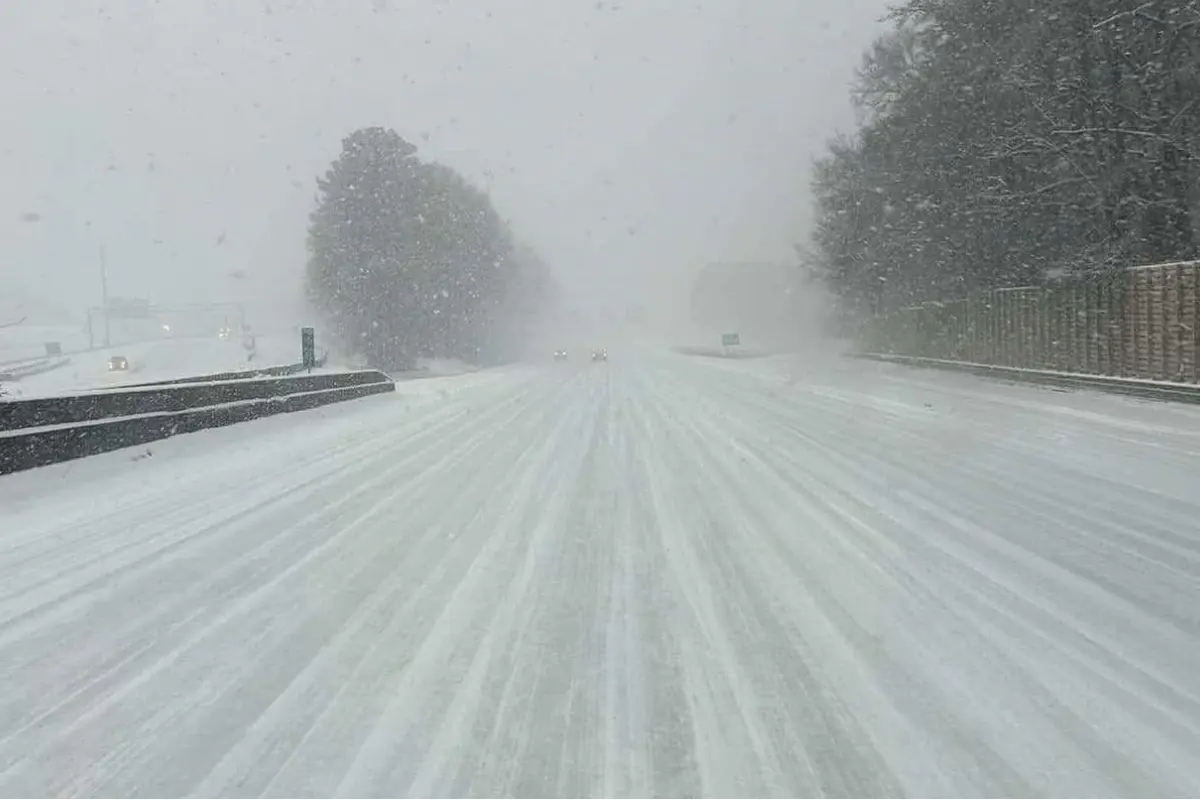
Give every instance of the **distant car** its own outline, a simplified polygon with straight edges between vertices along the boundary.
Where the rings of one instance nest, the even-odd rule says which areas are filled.
[[[601,348],[599,349],[593,349],[592,354],[592,361],[596,362],[601,361],[608,361],[608,356],[607,351]]]
[[[129,363],[126,357],[117,355],[110,357],[108,364],[108,371],[128,371],[129,367]]]
[[[554,351],[554,361],[566,361],[568,357],[566,349],[559,349]]]

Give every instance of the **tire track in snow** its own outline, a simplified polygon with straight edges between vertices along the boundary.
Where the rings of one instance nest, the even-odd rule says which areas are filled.
[[[252,451],[228,433],[162,445],[164,479],[114,459],[112,475],[89,468],[33,495],[61,505],[62,515],[25,499],[0,514],[17,531],[0,539],[0,778],[3,794],[402,795],[759,795],[1196,794],[1200,769],[1200,650],[1193,621],[1200,535],[1190,447],[1200,434],[1200,418],[1176,413],[1153,425],[1106,398],[1090,413],[1057,395],[839,371],[781,376],[748,368],[655,357],[500,374],[429,403],[364,404],[343,415],[312,416],[311,438],[289,438],[285,424],[257,428],[276,450]]]

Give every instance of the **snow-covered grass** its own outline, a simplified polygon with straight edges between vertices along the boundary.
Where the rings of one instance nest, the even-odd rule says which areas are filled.
[[[684,355],[728,359],[753,359],[773,355],[772,351],[757,348],[737,346],[725,347],[706,345],[677,345],[672,349]]]
[[[45,346],[47,342],[58,342],[65,354],[85,350],[88,346],[87,331],[74,326],[52,325],[36,325],[23,323],[0,327],[0,372],[4,371],[3,366],[47,357]]]
[[[18,399],[61,395],[131,384],[253,369],[295,363],[300,360],[298,343],[287,337],[259,337],[256,357],[250,361],[240,342],[224,340],[214,337],[196,338],[165,338],[157,341],[117,346],[71,354],[69,365],[57,370],[5,384],[9,396]],[[129,370],[112,372],[108,368],[111,356],[124,356],[129,362]]]
[[[419,359],[416,364],[418,370],[430,376],[453,376],[477,371],[480,367],[455,359]]]
[[[0,381],[14,381],[21,380],[66,366],[71,361],[69,356],[57,356],[55,357],[47,357],[31,360],[25,360],[12,364],[0,365]]]

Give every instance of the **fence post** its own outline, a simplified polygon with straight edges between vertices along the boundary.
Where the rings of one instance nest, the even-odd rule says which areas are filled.
[[[1117,293],[1114,298],[1116,307],[1116,317],[1119,323],[1118,333],[1119,355],[1119,376],[1126,377],[1131,375],[1130,355],[1132,346],[1131,341],[1133,334],[1132,294],[1131,287],[1132,273],[1122,272],[1117,274],[1114,284]]]
[[[1092,330],[1093,318],[1091,306],[1091,288],[1086,275],[1081,281],[1082,318],[1081,323],[1082,334],[1081,371],[1085,373],[1093,373],[1092,354],[1093,335]]]
[[[1085,329],[1083,310],[1082,287],[1078,279],[1072,279],[1071,288],[1071,315],[1072,337],[1071,366],[1070,372],[1080,372],[1084,370]]]
[[[1184,319],[1186,311],[1184,285],[1185,265],[1181,264],[1176,267],[1175,274],[1175,288],[1176,292],[1175,303],[1175,333],[1177,365],[1175,379],[1181,381],[1186,380],[1186,372],[1184,362],[1184,346],[1186,331]]]
[[[1097,280],[1097,341],[1098,371],[1104,374],[1111,374],[1111,352],[1110,348],[1111,326],[1111,310],[1109,300],[1108,281],[1101,275]]]
[[[1061,370],[1069,370],[1069,350],[1068,301],[1064,285],[1060,283],[1055,286],[1055,299],[1053,313],[1055,332],[1054,338],[1055,358],[1054,368]]]
[[[1164,374],[1166,379],[1176,381],[1180,379],[1182,369],[1181,358],[1181,333],[1180,312],[1181,308],[1180,287],[1181,266],[1177,264],[1165,268],[1164,281]]]
[[[1139,270],[1139,290],[1143,308],[1142,315],[1139,320],[1140,343],[1139,369],[1138,373],[1140,377],[1145,378],[1152,377],[1152,361],[1153,345],[1152,341],[1153,329],[1153,307],[1151,299],[1150,276],[1147,270]]]
[[[1168,374],[1167,351],[1168,327],[1167,302],[1167,267],[1162,267],[1153,270],[1152,279],[1154,283],[1154,290],[1152,296],[1156,306],[1155,319],[1156,323],[1155,370],[1155,377],[1161,380],[1165,380]]]
[[[1191,368],[1189,372],[1191,382],[1200,382],[1200,336],[1200,264],[1191,264],[1187,280],[1189,289],[1190,301],[1185,303],[1185,312],[1188,316],[1188,330],[1185,335],[1185,342],[1188,343]]]
[[[1015,348],[1015,355],[1017,366],[1026,367],[1026,356],[1028,341],[1026,326],[1027,306],[1028,297],[1026,292],[1020,291],[1014,296]]]
[[[1008,335],[1009,325],[1008,314],[1009,308],[1008,293],[1004,292],[997,292],[998,307],[999,313],[999,333],[998,337],[999,355],[999,363],[1003,365],[1009,365],[1009,356]]]
[[[1044,290],[1038,287],[1029,291],[1026,295],[1026,303],[1025,335],[1027,343],[1026,350],[1026,366],[1036,368],[1043,367],[1040,354],[1041,344],[1041,338],[1039,334],[1039,323],[1041,315],[1041,298]]]
[[[1048,297],[1048,288],[1044,286],[1038,288],[1034,295],[1035,303],[1035,317],[1032,323],[1032,329],[1035,341],[1035,346],[1033,355],[1035,367],[1046,368],[1048,361],[1048,354],[1046,329],[1045,322]]]

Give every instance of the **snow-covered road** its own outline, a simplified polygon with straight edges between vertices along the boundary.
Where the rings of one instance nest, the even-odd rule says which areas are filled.
[[[1200,410],[1091,394],[1069,394],[861,362],[725,361],[614,352],[612,363],[529,366],[401,385],[396,393],[0,478],[0,794],[7,795],[993,795],[1194,795],[1200,792]]]

